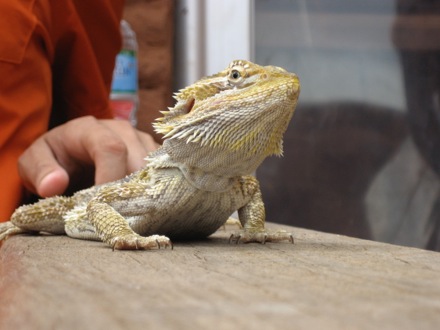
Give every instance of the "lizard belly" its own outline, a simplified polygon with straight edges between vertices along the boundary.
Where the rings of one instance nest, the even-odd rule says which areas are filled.
[[[221,192],[223,193],[201,191],[192,187],[187,192],[179,197],[175,193],[174,199],[166,195],[163,200],[169,200],[158,207],[147,207],[144,213],[134,216],[126,216],[127,220],[134,231],[145,236],[156,234],[169,236],[172,239],[186,239],[203,238],[209,236],[225,223],[229,216],[241,206],[241,199],[237,196],[231,195],[230,192]]]

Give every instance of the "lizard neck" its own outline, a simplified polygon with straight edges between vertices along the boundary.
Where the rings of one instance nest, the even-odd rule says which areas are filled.
[[[177,140],[165,140],[163,146],[148,158],[149,165],[156,168],[161,167],[178,167],[190,184],[201,190],[219,192],[228,190],[236,181],[244,175],[248,175],[253,173],[264,159],[266,157],[254,155],[245,157],[237,151],[215,150],[217,149],[207,146],[203,147],[197,144],[189,143]]]

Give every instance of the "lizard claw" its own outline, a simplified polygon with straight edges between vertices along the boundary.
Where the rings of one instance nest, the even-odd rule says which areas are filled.
[[[231,234],[229,239],[229,243],[235,242],[237,244],[240,242],[246,243],[255,242],[263,244],[267,242],[277,242],[287,240],[293,244],[294,242],[293,235],[285,230],[281,230],[276,232],[258,231],[252,232],[254,231],[245,231],[240,232]]]
[[[241,233],[235,233],[234,235],[234,233],[230,235],[229,240],[228,239],[229,244],[234,243],[238,245],[239,242],[242,236]]]
[[[170,247],[172,251],[173,249],[173,245],[172,241],[168,239],[168,238],[164,236],[159,236],[166,239],[156,239],[157,248],[160,249],[163,247],[166,248]]]
[[[173,249],[173,245],[168,237],[159,235],[153,235],[148,237],[144,237],[137,234],[128,234],[130,235],[118,236],[115,237],[110,240],[110,244],[114,250],[147,250],[165,248],[169,246]]]

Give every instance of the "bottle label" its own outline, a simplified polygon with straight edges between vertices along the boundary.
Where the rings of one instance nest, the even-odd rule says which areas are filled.
[[[119,100],[115,99],[117,100],[112,100],[110,101],[110,105],[112,109],[114,114],[114,118],[119,119],[130,120],[132,115],[136,108],[136,104],[134,100],[125,100],[123,99]]]
[[[113,74],[112,87],[112,93],[136,93],[138,89],[138,85],[137,62],[136,53],[131,50],[123,50],[117,55],[116,59],[115,66]]]

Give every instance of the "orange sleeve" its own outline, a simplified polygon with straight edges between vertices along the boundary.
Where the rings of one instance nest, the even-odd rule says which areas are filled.
[[[87,2],[87,8],[83,5],[75,7],[77,1],[0,0],[0,78],[0,147],[0,221],[7,221],[14,209],[20,204],[24,191],[17,171],[17,161],[22,152],[37,138],[48,129],[51,115],[63,121],[85,115],[93,115],[99,118],[111,118],[111,113],[108,98],[115,56],[120,48],[119,24],[122,13],[123,0],[106,0]]]

